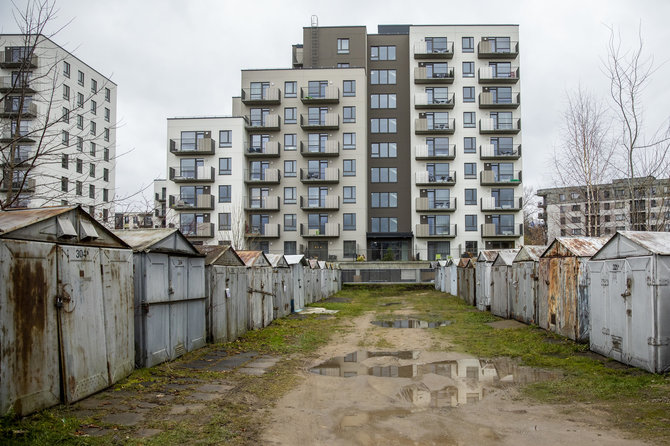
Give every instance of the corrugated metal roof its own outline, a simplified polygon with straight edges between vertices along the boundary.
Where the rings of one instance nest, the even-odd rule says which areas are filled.
[[[460,267],[468,267],[471,263],[471,258],[460,258],[457,266]]]
[[[609,239],[609,237],[557,237],[549,246],[546,251],[542,255],[542,257],[548,256],[549,253],[553,250],[554,246],[558,244],[562,246],[572,254],[577,257],[592,257],[598,250],[602,248]]]
[[[132,247],[135,251],[144,251],[179,230],[175,228],[159,228],[157,229],[118,230],[113,231],[114,233]]]
[[[265,254],[266,257],[270,263],[272,267],[288,267],[288,265],[285,260],[283,255],[279,254]]]
[[[653,253],[663,255],[670,255],[670,233],[666,232],[636,231],[617,231],[620,235],[643,247]]]
[[[481,250],[477,258],[477,261],[486,262],[493,262],[495,259],[497,255],[500,250]]]
[[[326,269],[326,262],[324,261],[318,261],[318,265],[320,269]]]
[[[304,255],[300,254],[301,255],[284,255],[285,260],[286,260],[289,265],[300,264],[307,265],[308,263],[305,258]]]
[[[0,211],[0,234],[8,233],[21,228],[26,227],[49,218],[62,214],[77,208],[74,204],[73,206],[66,206],[48,207],[32,209],[13,209]]]
[[[499,251],[494,262],[495,265],[511,265],[519,251],[518,247],[517,249],[505,249]]]
[[[310,268],[313,269],[319,269],[318,261],[315,259],[310,259],[309,262]]]
[[[244,266],[244,262],[230,245],[201,245],[196,247],[200,253],[206,255],[205,264],[210,265],[216,262],[227,252],[237,260],[237,266]],[[229,266],[235,266],[230,262],[226,262],[231,264]]]
[[[270,266],[269,262],[265,256],[262,251],[240,250],[237,253],[247,267],[258,266]]]
[[[547,248],[547,245],[524,245],[519,251],[517,255],[514,260],[514,262],[527,261],[538,261],[540,257]]]

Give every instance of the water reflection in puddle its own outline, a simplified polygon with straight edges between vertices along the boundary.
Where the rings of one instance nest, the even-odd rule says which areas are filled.
[[[386,328],[434,328],[446,326],[451,324],[451,321],[440,321],[432,322],[411,318],[406,319],[386,320],[377,320],[370,322],[374,325]]]
[[[375,352],[365,351],[357,351],[344,356],[333,358],[311,369],[311,373],[327,376],[347,378],[361,376],[372,376],[386,378],[409,378],[414,382],[400,387],[395,397],[408,402],[418,407],[454,407],[458,405],[475,403],[484,397],[488,388],[496,387],[506,383],[515,384],[523,384],[554,379],[562,376],[559,372],[518,365],[518,361],[508,358],[498,358],[491,360],[481,360],[477,358],[466,358],[450,359],[425,363],[418,362],[420,351]]]

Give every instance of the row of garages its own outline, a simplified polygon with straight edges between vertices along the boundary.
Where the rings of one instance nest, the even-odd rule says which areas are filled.
[[[670,233],[659,232],[620,231],[610,238],[578,237],[558,237],[548,246],[525,246],[519,249],[482,251],[477,258],[462,258],[456,261],[441,261],[436,264],[435,288],[458,296],[469,304],[498,316],[536,325],[579,342],[589,343],[591,350],[627,364],[658,373],[670,371]]]
[[[62,402],[72,403],[107,387],[130,374],[135,367],[149,367],[174,359],[207,343],[232,341],[248,331],[265,327],[273,321],[333,294],[341,288],[340,269],[334,264],[305,259],[303,255],[289,256],[264,254],[260,251],[236,251],[226,246],[195,247],[176,229],[109,231],[79,207],[67,206],[50,208],[0,211],[0,413],[24,415]]]

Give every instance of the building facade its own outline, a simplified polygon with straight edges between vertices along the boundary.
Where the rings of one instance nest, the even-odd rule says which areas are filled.
[[[303,253],[324,259],[349,259],[363,253],[369,260],[384,259],[412,260],[456,257],[467,251],[475,254],[481,249],[512,248],[521,243],[523,232],[519,58],[518,25],[434,26],[380,25],[377,34],[368,34],[365,27],[304,27],[302,44],[293,45],[292,69],[242,70],[242,95],[233,101],[233,115],[242,119],[244,129],[240,138],[243,161],[232,165],[244,177],[235,186],[244,192],[235,198],[243,201],[246,240],[269,252]],[[204,238],[203,243],[217,243],[218,237]],[[175,158],[169,154],[168,168],[174,166]]]
[[[33,35],[0,35],[0,165],[0,200],[10,207],[34,207],[69,204],[79,204],[98,220],[112,224],[115,183],[116,135],[116,108],[117,86],[109,79],[46,37]]]

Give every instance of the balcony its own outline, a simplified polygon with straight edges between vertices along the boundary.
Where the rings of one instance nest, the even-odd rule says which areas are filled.
[[[6,92],[27,93],[34,93],[35,91],[28,82],[21,80],[17,80],[15,85],[13,84],[14,80],[13,80],[12,76],[2,76],[0,79],[0,92]]]
[[[166,197],[164,193],[163,194],[155,193],[155,201],[160,202],[164,202],[166,201]]]
[[[339,183],[339,168],[327,168],[320,171],[311,171],[305,168],[300,168],[300,181],[306,184],[319,183],[317,184]]]
[[[248,115],[244,117],[245,121],[245,129],[251,131],[279,131],[280,129],[281,122],[279,115],[275,114],[268,114],[261,118],[255,118],[253,119]]]
[[[326,140],[325,143],[310,146],[308,141],[301,141],[300,146],[300,152],[303,157],[335,157],[339,156],[340,149],[340,145],[339,141],[331,140]]]
[[[180,196],[170,195],[170,208],[177,210],[214,210],[214,196],[210,194],[199,194],[194,196]]]
[[[196,141],[196,145],[193,147],[186,146],[180,142],[182,140],[172,139],[169,142],[169,149],[172,154],[176,156],[210,155],[215,155],[215,141],[211,138],[201,138]]]
[[[523,224],[514,225],[498,225],[490,223],[486,223],[481,225],[481,236],[487,238],[496,238],[500,237],[507,238],[515,238],[523,236]]]
[[[177,183],[202,183],[213,182],[215,177],[215,167],[210,167],[209,169],[205,167],[192,170],[178,170],[178,168],[171,167],[169,170],[169,179]]]
[[[314,91],[310,92],[308,88],[301,87],[300,91],[300,98],[303,104],[334,104],[339,103],[340,97],[340,92],[338,87],[332,86],[327,86],[326,88],[322,88],[318,91]]]
[[[453,134],[455,130],[455,119],[453,118],[448,119],[447,122],[438,122],[430,121],[425,118],[419,118],[415,120],[415,134]]]
[[[429,73],[426,67],[415,67],[414,72],[414,84],[452,84],[454,81],[454,68],[448,68],[446,72],[433,72]]]
[[[24,181],[20,180],[10,181],[9,178],[5,178],[4,181],[0,181],[0,192],[6,192],[10,189],[10,185],[13,191],[30,192],[34,191],[36,186],[36,180],[33,178],[29,178]],[[23,182],[23,187],[21,186]]]
[[[247,105],[277,105],[281,103],[281,93],[279,88],[274,87],[272,88],[262,89],[260,90],[248,88],[243,88],[241,94],[241,101]]]
[[[522,178],[522,171],[515,171],[511,174],[503,174],[497,173],[492,170],[485,170],[480,172],[480,184],[483,186],[517,186],[521,184]]]
[[[32,133],[36,131],[32,129],[23,129],[19,130],[18,134],[10,129],[5,127],[0,134],[0,142],[11,142],[9,143],[27,142],[25,143],[35,142],[36,136]]]
[[[520,93],[516,92],[512,92],[512,96],[511,100],[503,100],[497,97],[491,92],[483,92],[479,94],[479,109],[515,109],[519,107],[520,103]]]
[[[417,197],[415,202],[416,212],[454,212],[456,209],[456,197],[451,198],[447,199],[430,199],[427,197]]]
[[[509,48],[502,48],[496,47],[496,43],[495,40],[481,40],[478,44],[477,48],[478,58],[483,59],[515,59],[518,55],[519,48],[518,47],[518,42],[512,41],[510,43]]]
[[[439,147],[437,148],[426,145],[419,145],[415,146],[415,160],[451,160],[455,159],[455,144],[451,144],[446,147]]]
[[[479,124],[479,130],[481,134],[518,134],[521,129],[521,122],[519,118],[515,118],[510,121],[503,121],[492,119],[480,119]]]
[[[480,84],[516,84],[518,81],[520,72],[518,67],[512,67],[509,72],[501,71],[498,69],[488,66],[490,67],[483,67],[478,69],[478,79]]]
[[[521,155],[521,145],[510,147],[506,147],[502,148],[498,146],[491,144],[480,145],[480,160],[515,160],[520,159]]]
[[[275,158],[280,156],[280,152],[281,144],[277,141],[267,141],[264,147],[247,147],[245,151],[245,156],[248,158]]]
[[[418,186],[428,186],[432,185],[443,186],[451,186],[455,185],[456,181],[456,171],[450,171],[448,175],[446,174],[433,174],[427,171],[420,171],[415,173],[415,184]]]
[[[420,238],[455,238],[457,234],[457,225],[438,225],[420,224],[415,225],[415,237]]]
[[[246,224],[245,237],[250,238],[280,238],[280,226],[277,222],[277,224],[250,225]]]
[[[454,52],[453,48],[455,43],[452,41],[447,41],[447,47],[437,48],[433,45],[429,50],[427,42],[423,41],[415,44],[414,47],[414,59],[452,59]]]
[[[340,224],[336,223],[327,223],[319,227],[321,228],[313,229],[309,229],[305,224],[300,224],[300,235],[305,238],[334,238],[339,237],[340,233]]]
[[[318,198],[310,198],[306,196],[300,196],[300,208],[307,211],[320,210],[339,210],[340,206],[340,197],[333,195],[327,195],[326,197]]]
[[[278,211],[280,208],[280,196],[264,196],[262,197],[244,197],[244,211]]]
[[[37,104],[29,100],[28,103],[24,103],[22,108],[20,111],[17,103],[10,98],[6,98],[3,102],[2,106],[0,109],[0,117],[5,118],[14,118],[20,116],[24,118],[33,118],[37,116]]]
[[[447,98],[434,98],[436,97],[429,98],[427,93],[415,93],[415,109],[453,109],[455,102],[455,94],[453,93],[449,94]]]
[[[10,69],[17,68],[36,68],[38,65],[38,56],[34,54],[27,56],[22,55],[17,52],[14,52],[6,48],[5,47],[5,51],[0,51],[0,68]]]
[[[321,116],[318,118],[309,118],[309,116],[305,114],[301,114],[300,123],[302,129],[307,130],[335,130],[339,129],[339,115],[335,113],[326,113],[325,116]]]
[[[186,231],[182,227],[182,231],[187,238],[210,238],[214,237],[214,223],[201,223],[197,225],[194,231]]]
[[[507,211],[512,212],[516,212],[521,210],[523,206],[522,201],[522,197],[514,197],[509,200],[505,200],[497,199],[493,197],[481,197],[480,200],[481,211],[486,212],[503,212]]]
[[[253,171],[245,170],[244,178],[245,183],[254,185],[275,184],[279,184],[281,177],[279,169],[269,169],[269,168],[262,171]]]

